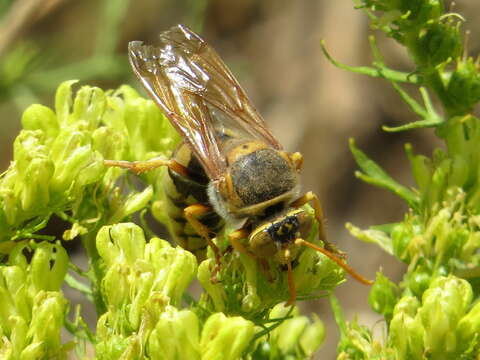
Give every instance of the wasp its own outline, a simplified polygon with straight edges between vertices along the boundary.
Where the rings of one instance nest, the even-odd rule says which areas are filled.
[[[173,235],[178,244],[203,259],[207,245],[212,249],[219,267],[222,254],[213,239],[225,222],[237,228],[227,236],[233,249],[254,258],[264,266],[267,260],[272,260],[286,268],[290,296],[286,304],[291,304],[297,299],[291,264],[303,247],[309,247],[326,255],[356,279],[365,284],[372,284],[348,266],[337,251],[326,240],[321,203],[313,191],[301,195],[299,176],[303,161],[302,154],[286,152],[272,134],[238,82],[216,52],[198,35],[182,24],[160,34],[159,46],[146,45],[139,41],[130,42],[128,48],[129,60],[134,72],[147,91],[184,139],[171,159],[155,158],[150,160],[129,162],[125,161],[105,160],[106,166],[118,166],[140,173],[162,166],[169,167],[165,186],[167,197],[171,203],[168,212],[174,223]],[[325,245],[325,249],[305,240],[315,221],[318,225],[320,239]],[[303,206],[311,202],[314,213],[307,211]]]

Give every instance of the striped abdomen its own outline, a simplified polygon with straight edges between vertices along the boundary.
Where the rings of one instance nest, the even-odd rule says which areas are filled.
[[[207,247],[206,241],[193,229],[184,216],[184,209],[189,206],[195,204],[201,204],[210,206],[207,193],[207,188],[209,180],[198,161],[193,155],[188,146],[183,142],[177,149],[173,157],[176,161],[188,169],[189,176],[187,177],[180,175],[169,169],[163,181],[167,213],[170,222],[169,230],[176,243],[185,249],[193,253],[200,262],[205,258]],[[223,227],[223,221],[219,215],[213,210],[198,219],[211,230],[211,238]]]

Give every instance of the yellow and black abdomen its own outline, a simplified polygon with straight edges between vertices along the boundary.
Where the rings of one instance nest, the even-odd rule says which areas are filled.
[[[172,158],[188,169],[188,176],[183,176],[169,169],[165,175],[163,182],[167,214],[169,219],[169,230],[175,242],[183,248],[193,253],[200,262],[206,257],[207,244],[205,240],[199,235],[187,221],[184,215],[184,209],[190,205],[199,204],[210,206],[207,191],[209,180],[199,162],[194,156],[186,143],[181,143]],[[222,219],[217,213],[212,210],[197,219],[210,229],[213,238],[224,224]]]

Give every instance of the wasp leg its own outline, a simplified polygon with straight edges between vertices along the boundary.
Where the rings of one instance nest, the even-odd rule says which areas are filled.
[[[326,249],[323,248],[299,238],[294,241],[294,244],[298,246],[301,245],[309,247],[323,254],[332,260],[338,265],[342,268],[355,279],[361,283],[365,285],[372,285],[374,282],[365,278],[361,275],[356,272],[349,266],[339,257]]]
[[[317,195],[310,191],[305,194],[296,200],[291,204],[294,208],[298,208],[306,204],[311,201],[313,206],[314,210],[315,217],[319,225],[319,237],[325,245],[326,249],[331,252],[342,258],[345,258],[345,254],[337,249],[335,246],[326,239],[326,235],[324,223],[324,217],[322,207]]]
[[[301,170],[303,163],[303,156],[300,152],[296,152],[294,153],[289,155],[290,159],[295,165],[297,171]]]
[[[221,257],[220,250],[210,237],[210,231],[208,227],[201,223],[197,218],[213,210],[208,206],[201,204],[194,204],[189,206],[184,209],[184,213],[185,217],[192,227],[200,236],[204,238],[213,251],[214,253],[216,263],[216,267],[212,274],[212,278],[214,278],[220,269],[221,261]]]
[[[268,282],[273,283],[274,279],[270,270],[270,267],[268,261],[265,259],[258,259],[259,263],[261,266],[262,271],[265,275],[266,278]]]
[[[284,250],[284,256],[287,262],[287,272],[288,284],[290,295],[290,296],[286,303],[285,302],[285,307],[293,305],[295,303],[297,295],[296,290],[291,263],[291,256],[290,251],[288,248]]]
[[[228,235],[228,238],[230,243],[236,251],[243,254],[251,257],[257,261],[257,257],[252,253],[246,249],[244,245],[240,242],[240,240],[245,238],[248,236],[248,232],[246,229],[242,228],[234,231]]]
[[[273,283],[273,278],[270,272],[270,269],[268,263],[265,259],[258,258],[255,254],[249,251],[239,240],[246,238],[249,234],[248,229],[242,228],[232,232],[228,235],[229,241],[235,250],[254,259],[260,266],[268,281]]]
[[[184,176],[188,176],[188,171],[186,167],[180,164],[176,161],[172,159],[156,158],[151,158],[153,159],[142,161],[136,161],[132,162],[120,160],[104,160],[104,165],[110,167],[119,167],[128,169],[137,174],[153,170],[161,166],[166,166],[179,174]]]

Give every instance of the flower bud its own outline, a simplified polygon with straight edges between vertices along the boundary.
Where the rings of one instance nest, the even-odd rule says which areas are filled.
[[[41,242],[36,248],[31,263],[31,271],[32,281],[36,292],[41,290],[54,291],[58,291],[62,284],[68,268],[68,256],[64,248],[58,244],[52,244],[45,242]]]
[[[414,235],[413,232],[413,226],[407,221],[411,219],[411,216],[408,220],[403,223],[398,224],[394,225],[391,234],[393,254],[403,261],[407,262],[411,259],[409,248],[409,246],[413,240]]]
[[[0,358],[8,360],[13,359],[14,359],[13,347],[9,340],[6,338],[2,332],[2,330],[0,327],[0,336],[2,336],[2,340],[0,340]]]
[[[26,170],[33,159],[41,157],[41,158],[45,158],[48,152],[47,149],[43,143],[44,139],[44,133],[39,130],[22,130],[16,138],[14,142],[14,156],[15,166],[18,172],[18,175],[23,178]]]
[[[75,148],[63,160],[55,162],[55,172],[50,185],[52,192],[61,193],[71,188],[74,183],[76,187],[87,185],[97,180],[101,175],[104,170],[103,159],[99,153],[92,150],[90,145],[86,145]]]
[[[19,290],[25,286],[26,280],[26,275],[23,269],[18,266],[13,265],[9,266],[5,266],[0,269],[2,273],[5,281],[5,284],[9,292],[15,296]]]
[[[319,253],[312,249],[305,249],[298,257],[298,264],[294,270],[294,279],[298,294],[302,295],[303,294],[308,295],[316,291],[323,290],[328,291],[332,290],[345,280],[345,272],[335,263],[324,255]],[[286,291],[288,288],[287,284],[285,284]],[[312,233],[316,235],[316,231]],[[310,241],[314,242],[312,238]]]
[[[313,317],[313,321],[307,326],[300,339],[300,345],[304,353],[309,357],[313,356],[314,353],[319,349],[323,342],[325,338],[326,334],[325,327],[322,321],[314,314]]]
[[[124,354],[127,349],[130,342],[130,338],[126,336],[119,335],[108,331],[108,334],[102,334],[101,329],[100,323],[107,317],[107,312],[99,318],[97,325],[97,342],[95,345],[95,349],[96,357],[99,359],[111,360],[122,359],[122,355]]]
[[[300,342],[301,336],[307,328],[309,322],[307,317],[303,316],[296,316],[292,318],[285,320],[278,328],[274,330],[275,334],[275,341],[278,346],[284,354],[295,353],[296,348]]]
[[[71,81],[66,81],[61,84],[57,89],[55,97],[55,110],[60,128],[67,124],[69,120],[72,103],[72,88],[71,90],[72,85],[79,81],[77,80],[69,80]]]
[[[72,165],[76,168],[78,174],[75,180],[75,184],[77,188],[85,186],[93,183],[99,180],[104,172],[103,158],[100,153],[96,151],[92,151],[89,146],[89,155],[87,159],[81,164]]]
[[[412,271],[406,274],[405,278],[405,282],[406,286],[412,293],[420,298],[425,291],[430,285],[431,279],[431,269],[426,265],[419,265]]]
[[[429,0],[425,1],[423,0],[419,1],[415,0],[411,1],[412,0],[400,0],[397,6],[405,15],[408,11],[408,20],[412,22],[416,25],[420,25],[425,23],[430,20],[435,20],[439,18],[443,13],[443,3],[439,0]]]
[[[130,215],[146,207],[149,202],[153,196],[153,186],[149,186],[139,193],[133,193],[128,196],[124,201],[115,211],[110,220],[110,222],[114,223],[120,221]]]
[[[4,217],[7,229],[9,228],[22,220],[19,219],[20,207],[19,200],[15,193],[15,187],[17,183],[18,179],[18,170],[14,167],[10,167],[3,177],[0,182],[0,197],[2,201],[0,201],[0,205],[2,206],[2,218]]]
[[[368,299],[369,303],[373,310],[382,315],[386,318],[387,322],[392,318],[393,314],[394,307],[397,303],[398,299],[399,290],[397,285],[392,282],[380,272],[377,272],[377,277],[370,291]]]
[[[315,316],[312,322],[307,317],[299,315],[298,307],[294,307],[293,311],[280,304],[274,307],[270,312],[269,317],[272,321],[273,330],[261,340],[265,340],[259,343],[256,352],[256,356],[264,352],[269,353],[271,349],[275,349],[277,358],[287,358],[301,353],[310,357],[320,346],[324,339],[325,335],[324,325],[318,317]],[[273,321],[277,321],[281,324],[276,327]],[[291,315],[291,318],[284,318]]]
[[[127,140],[123,134],[119,131],[115,129],[108,127],[101,127],[94,130],[92,134],[92,139],[93,149],[97,151],[102,155],[104,159],[125,159]]]
[[[424,339],[425,347],[429,349],[434,357],[437,354],[453,354],[457,345],[455,334],[455,330],[458,322],[465,313],[471,302],[473,295],[470,284],[465,280],[452,276],[447,277],[438,277],[431,283],[430,288],[425,291],[422,298],[423,305],[419,312],[421,318],[422,324],[425,329],[425,337]]]
[[[135,276],[134,284],[130,283],[131,287],[135,292],[131,291],[130,294],[131,299],[129,299],[131,304],[130,303],[129,310],[127,315],[128,319],[128,322],[133,329],[137,329],[140,327],[140,323],[142,316],[142,314],[145,310],[145,304],[151,295],[157,295],[152,292],[154,284],[154,281],[156,281],[155,276],[152,272],[142,272],[138,274],[132,274],[132,277]]]
[[[410,162],[411,169],[420,193],[425,193],[430,185],[433,171],[431,159],[423,155],[418,155],[414,154],[411,144],[405,144],[405,152],[406,152]]]
[[[437,204],[441,203],[444,199],[444,193],[447,183],[448,175],[450,171],[451,162],[450,159],[444,159],[437,165],[433,173],[432,178],[432,182],[429,190],[427,199],[428,203],[424,204],[429,208],[433,208]]]
[[[145,252],[145,260],[154,265],[155,271],[159,272],[163,269],[168,269],[168,271],[164,271],[162,277],[157,276],[157,280],[156,288],[162,291],[162,293],[170,298],[170,304],[180,304],[183,294],[195,275],[197,270],[197,261],[194,255],[188,251],[178,247],[173,247],[166,241],[156,238],[152,238],[146,247]]]
[[[12,325],[12,329],[9,338],[13,348],[13,352],[17,357],[21,353],[24,348],[29,345],[27,335],[28,329],[28,325],[25,320],[21,317],[12,315],[9,320]]]
[[[457,341],[458,346],[457,353],[464,353],[469,351],[473,352],[475,348],[474,344],[478,344],[478,336],[480,333],[480,302],[477,302],[471,309],[458,323],[456,331]]]
[[[478,66],[472,58],[468,58],[457,62],[457,69],[452,74],[448,82],[445,96],[442,100],[444,101],[447,108],[451,114],[455,114],[462,115],[471,111],[474,105],[480,101],[480,75]]]
[[[86,121],[88,124],[88,129],[91,130],[98,128],[106,107],[106,97],[104,92],[100,88],[87,86],[82,86],[77,92],[73,104],[73,110],[68,122],[71,124],[80,121]]]
[[[27,277],[25,271],[21,267],[14,265],[6,266],[2,268],[3,277],[5,282],[5,288],[9,295],[3,295],[6,297],[5,301],[11,301],[15,309],[10,308],[9,313],[10,315],[17,314],[27,321],[30,321],[31,313],[31,300],[28,294]],[[8,317],[8,313],[6,311],[4,315]]]
[[[468,180],[470,175],[470,164],[461,156],[457,155],[453,155],[452,160],[451,171],[449,175],[448,182],[448,188],[457,187],[463,187]]]
[[[235,360],[241,358],[244,351],[247,349],[254,334],[254,324],[251,322],[241,317],[227,317],[222,313],[215,313],[208,318],[204,325],[201,336],[200,347],[202,355],[202,359],[216,359]]]
[[[8,262],[9,264],[19,266],[23,271],[27,271],[28,265],[28,263],[24,253],[27,248],[27,244],[24,242],[23,242],[16,244],[16,245],[11,251],[9,255]]]
[[[278,351],[277,357],[286,358],[302,353],[310,357],[318,350],[325,337],[325,329],[321,320],[315,316],[312,323],[306,316],[300,316],[297,306],[292,311],[281,304],[273,308],[269,315],[269,319],[274,319],[282,323],[273,329],[265,338],[265,343],[270,345],[266,347],[260,343],[260,350],[264,351],[269,348]],[[291,319],[282,319],[290,315]]]
[[[407,296],[403,296],[399,301],[394,308],[393,317],[390,323],[390,332],[389,336],[391,346],[395,349],[398,359],[421,359],[424,352],[423,340],[425,335],[425,330],[422,325],[420,317],[415,315],[420,304],[415,297]]]
[[[22,115],[21,121],[24,129],[27,130],[41,130],[45,135],[45,143],[48,144],[56,137],[59,131],[59,125],[55,113],[49,108],[45,106],[38,104],[33,104],[26,109]]]
[[[63,326],[65,314],[67,309],[67,300],[58,292],[47,292],[41,291],[35,296],[32,311],[32,318],[29,330],[28,331],[27,338],[32,339],[32,343],[41,342],[46,353],[57,354],[61,348],[61,343],[60,334]]]
[[[122,223],[103,227],[102,227],[97,234],[96,243],[99,254],[105,262],[108,267],[113,266],[114,263],[126,263],[131,266],[132,266],[138,258],[143,259],[146,243],[143,231],[139,226],[131,223]]]
[[[4,240],[8,239],[8,232],[10,231],[10,227],[8,223],[7,216],[3,207],[0,204],[0,254],[8,253],[9,249],[10,249],[12,244],[9,242]],[[0,184],[0,198],[3,198],[1,186]]]
[[[49,184],[54,172],[54,165],[49,159],[43,158],[34,158],[30,163],[26,169],[22,180],[18,185],[20,193],[20,198],[22,210],[27,211],[32,211],[45,208],[48,204],[50,199]]]
[[[461,54],[462,46],[461,36],[456,25],[449,22],[432,22],[427,25],[418,32],[416,39],[409,39],[407,44],[416,62],[422,67],[433,68],[440,64],[445,62],[449,59],[455,59]]]
[[[130,285],[127,279],[129,271],[124,268],[124,264],[120,263],[115,263],[111,266],[110,266],[102,280],[101,287],[103,299],[108,308],[112,308],[121,309],[123,305],[131,301]]]
[[[44,344],[41,342],[35,342],[30,344],[24,349],[22,351],[19,358],[21,360],[35,360],[47,358],[45,356],[45,352]]]
[[[9,195],[11,194],[15,199],[11,199],[14,204],[18,211],[18,201],[23,211],[31,211],[43,208],[48,205],[50,197],[49,188],[50,180],[53,174],[54,168],[52,161],[48,157],[48,149],[43,145],[44,137],[42,130],[23,130],[16,139],[14,145],[14,167],[10,168],[0,187],[0,192],[3,193],[3,198],[7,200],[5,205],[9,205]],[[13,194],[10,193],[13,189]]]
[[[148,339],[147,348],[148,353],[151,359],[200,359],[199,328],[199,321],[195,313],[189,310],[178,310],[169,305],[162,313]]]
[[[4,275],[0,271],[0,328],[4,332],[10,332],[11,326],[10,327],[9,317],[12,315],[16,315],[16,311],[15,307],[14,300],[11,293],[10,293],[5,280]]]
[[[152,152],[166,156],[170,156],[176,145],[180,140],[178,132],[176,132],[168,119],[162,113],[158,107],[153,101],[145,99],[139,96],[135,90],[128,86],[123,86],[114,94],[121,96],[123,100],[120,106],[124,113],[124,120],[130,140],[131,155],[136,159],[146,159],[148,153]],[[159,140],[158,133],[163,135]]]

